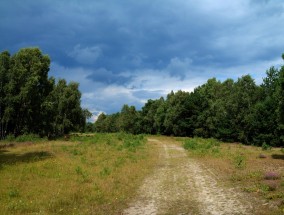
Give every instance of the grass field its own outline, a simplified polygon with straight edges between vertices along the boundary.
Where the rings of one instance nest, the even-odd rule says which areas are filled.
[[[0,208],[1,214],[116,214],[120,213],[122,209],[126,207],[126,203],[134,196],[138,185],[151,170],[155,160],[151,146],[146,143],[146,138],[142,136],[137,136],[122,134],[97,134],[86,136],[71,136],[68,141],[59,141],[27,142],[17,143],[12,147],[0,148]]]
[[[0,214],[120,214],[134,196],[143,179],[155,169],[158,160],[156,148],[148,143],[143,135],[136,136],[124,134],[93,134],[91,135],[71,135],[69,140],[55,141],[40,141],[36,138],[30,142],[26,139],[14,142],[12,147],[9,141],[0,143]],[[171,141],[184,146],[188,151],[188,155],[199,161],[204,167],[209,169],[218,177],[219,181],[226,185],[247,193],[248,200],[260,204],[260,214],[284,214],[284,153],[278,148],[264,150],[260,147],[247,146],[240,144],[222,143],[213,139],[160,137],[155,137],[162,141]]]
[[[193,157],[202,163],[204,167],[208,168],[215,173],[221,181],[227,184],[247,193],[250,198],[248,201],[252,201],[254,198],[256,204],[261,204],[261,214],[284,214],[284,156],[283,149],[275,148],[264,150],[260,147],[250,146],[234,143],[221,143],[213,139],[205,139],[195,138],[191,139],[187,138],[177,138],[177,140],[182,141],[184,148],[189,150],[189,156]]]

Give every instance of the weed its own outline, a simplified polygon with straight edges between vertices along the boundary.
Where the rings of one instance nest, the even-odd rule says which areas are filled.
[[[74,156],[78,155],[82,155],[82,152],[81,152],[77,149],[76,148],[71,151],[71,152]]]
[[[111,140],[109,139],[107,139],[106,143],[107,145],[111,145]]]
[[[83,173],[83,171],[81,167],[77,166],[75,170],[78,175],[82,175]]]
[[[17,188],[13,187],[11,187],[8,192],[8,196],[11,198],[19,197],[19,190]]]
[[[83,182],[88,182],[89,181],[88,176],[88,174],[84,171],[83,170],[80,166],[77,166],[75,170],[77,174],[78,175],[82,177]]]
[[[62,145],[61,148],[61,149],[63,152],[67,152],[68,151],[68,147],[66,145]]]
[[[241,153],[239,153],[233,157],[233,161],[235,168],[242,169],[246,166],[246,157]]]
[[[111,172],[110,168],[106,167],[105,167],[100,171],[99,175],[102,177],[108,176],[112,173]]]
[[[125,163],[125,158],[123,157],[118,157],[114,164],[114,165],[116,168],[124,165]]]
[[[275,191],[279,185],[279,183],[278,182],[273,180],[268,180],[270,181],[265,181],[264,184],[265,187],[266,185],[266,190],[269,191]]]

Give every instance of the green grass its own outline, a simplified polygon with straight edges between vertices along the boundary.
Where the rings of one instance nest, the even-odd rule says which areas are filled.
[[[144,136],[137,136],[125,134],[96,134],[85,136],[71,136],[69,141],[47,141],[34,144],[20,144],[15,147],[3,148],[0,152],[0,206],[1,214],[119,214],[126,205],[126,203],[134,196],[138,185],[146,175],[150,172],[154,162],[155,156],[149,156],[153,153]]]
[[[217,140],[212,138],[208,139],[198,138],[188,138],[184,140],[183,146],[185,149],[190,151],[196,155],[204,156],[205,155],[210,154],[216,156],[218,156],[220,153],[220,142]]]

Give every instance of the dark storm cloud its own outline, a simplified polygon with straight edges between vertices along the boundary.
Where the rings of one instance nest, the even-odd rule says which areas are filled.
[[[33,0],[20,1],[16,0],[1,0],[0,5],[0,29],[1,35],[0,50],[6,49],[14,53],[21,47],[37,46],[41,48],[43,52],[49,54],[53,63],[51,70],[51,75],[81,82],[80,87],[83,92],[83,96],[94,92],[105,95],[109,93],[106,89],[111,85],[128,91],[127,96],[118,93],[111,94],[113,99],[116,94],[117,102],[107,107],[108,96],[84,99],[84,104],[100,111],[108,110],[112,112],[121,109],[117,105],[123,102],[141,104],[147,95],[153,98],[160,96],[150,92],[160,91],[169,91],[174,88],[191,89],[197,86],[186,86],[198,83],[214,76],[223,78],[250,73],[254,77],[260,80],[260,77],[271,63],[278,63],[284,46],[284,30],[283,26],[284,18],[284,4],[282,0],[245,0],[233,1],[217,0],[213,1],[209,0],[196,1],[192,0],[145,0],[141,1],[123,0],[119,1],[111,0],[98,1],[84,0],[64,0],[60,1],[44,0],[39,1]],[[137,90],[132,92],[133,86]]]

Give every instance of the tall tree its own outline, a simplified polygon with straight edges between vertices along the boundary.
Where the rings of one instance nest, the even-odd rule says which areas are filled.
[[[14,128],[14,134],[16,135],[28,132],[38,132],[39,125],[40,121],[41,105],[45,98],[49,93],[50,88],[49,86],[48,75],[50,60],[47,55],[43,55],[38,48],[26,48],[19,51],[19,52],[12,56],[8,73],[8,80],[6,93],[7,97],[7,103],[8,107],[4,115],[4,119],[10,126]]]
[[[190,113],[189,104],[189,98],[190,94],[188,92],[178,91],[175,93],[171,92],[167,97],[167,106],[168,106],[165,117],[164,123],[165,129],[165,133],[169,135],[184,136],[189,135],[188,131],[189,131],[188,121],[191,115]]]
[[[279,111],[278,109],[279,115],[279,129],[281,141],[281,145],[284,146],[284,66],[282,66],[280,70],[279,81],[279,86],[280,84],[279,91]],[[284,61],[284,54],[282,54],[282,58]]]
[[[137,133],[138,129],[138,114],[134,106],[123,105],[122,109],[121,110],[119,122],[120,130],[124,132],[133,133],[133,134]]]
[[[5,125],[4,124],[4,112],[7,106],[6,105],[7,99],[6,92],[5,88],[6,89],[8,81],[8,73],[10,65],[10,53],[7,51],[5,51],[0,54],[0,140],[4,138],[6,129],[7,129]]]

